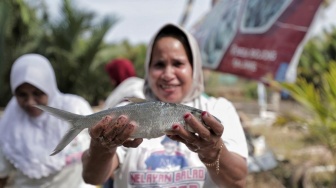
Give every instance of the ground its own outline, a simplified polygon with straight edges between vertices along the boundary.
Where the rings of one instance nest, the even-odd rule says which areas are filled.
[[[330,153],[324,146],[320,145],[313,141],[309,140],[308,133],[304,126],[287,124],[282,126],[276,126],[272,124],[273,120],[269,118],[260,118],[259,109],[258,105],[256,101],[249,101],[245,102],[233,102],[239,113],[243,115],[244,124],[248,127],[248,132],[255,137],[260,136],[264,137],[268,148],[274,153],[278,161],[278,166],[270,171],[255,173],[249,173],[247,187],[259,188],[268,187],[278,188],[287,187],[330,187],[329,182],[332,180],[330,171],[334,169],[334,167],[327,170],[323,167],[327,165],[331,165],[332,158]],[[309,113],[300,105],[294,101],[290,100],[285,101],[280,101],[278,111],[272,115],[293,114],[306,117],[309,117]],[[327,171],[327,173],[314,173],[322,169],[322,171]]]

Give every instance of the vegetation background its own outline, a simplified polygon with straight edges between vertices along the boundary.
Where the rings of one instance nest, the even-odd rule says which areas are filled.
[[[26,53],[40,53],[50,60],[55,70],[58,84],[61,91],[67,93],[74,93],[82,96],[88,100],[92,106],[96,106],[106,99],[112,88],[107,75],[104,70],[104,65],[113,58],[122,57],[130,59],[135,65],[139,77],[144,77],[143,66],[145,58],[146,44],[131,45],[127,40],[120,43],[110,44],[105,43],[103,39],[107,31],[115,25],[118,21],[117,17],[113,16],[103,18],[97,21],[94,13],[77,9],[69,0],[64,0],[60,11],[61,17],[57,20],[51,20],[43,0],[39,0],[34,7],[22,0],[0,0],[0,58],[0,108],[4,108],[12,96],[9,84],[9,75],[11,66],[17,57]],[[265,123],[258,126],[247,126],[252,136],[264,136],[268,145],[276,154],[279,164],[275,169],[264,172],[249,174],[248,187],[336,187],[335,161],[336,147],[336,117],[334,113],[336,109],[336,28],[310,40],[305,47],[298,66],[298,82],[291,84],[274,83],[272,87],[267,88],[268,92],[279,92],[274,88],[281,88],[289,92],[290,96],[281,100],[280,108],[277,112],[277,119],[270,125]],[[209,95],[225,97],[234,102],[238,110],[247,115],[247,122],[260,115],[256,100],[257,96],[257,82],[217,72],[206,71],[206,91]],[[317,167],[324,168],[318,172]]]

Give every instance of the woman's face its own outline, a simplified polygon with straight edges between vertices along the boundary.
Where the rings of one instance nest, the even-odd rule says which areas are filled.
[[[183,45],[180,41],[175,38],[167,36],[161,38],[156,41],[153,47],[151,60],[149,68],[149,86],[152,90],[155,96],[160,100],[164,102],[180,103],[190,90],[192,86],[193,81],[192,74],[192,69],[191,62],[189,62],[188,57]]]
[[[48,97],[45,93],[34,86],[30,84],[26,83],[24,83],[18,87],[15,91],[15,96],[21,108],[28,113],[29,116],[36,117],[42,114],[43,111],[37,108],[32,106],[33,105],[47,105],[48,103]]]

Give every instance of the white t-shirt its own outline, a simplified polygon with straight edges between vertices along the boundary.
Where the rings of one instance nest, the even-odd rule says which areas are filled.
[[[202,187],[216,187],[207,172],[206,168],[199,158],[197,154],[191,151],[182,143],[178,143],[169,139],[168,137],[164,136],[154,139],[144,139],[143,143],[138,148],[132,148],[118,147],[117,152],[120,162],[120,166],[114,174],[114,187],[125,187],[129,188],[140,187],[193,187],[197,188]],[[206,98],[203,96],[193,102],[185,104],[206,111],[220,119],[224,127],[224,131],[222,138],[228,150],[236,153],[247,159],[248,153],[245,136],[237,113],[233,105],[227,100],[223,98]]]

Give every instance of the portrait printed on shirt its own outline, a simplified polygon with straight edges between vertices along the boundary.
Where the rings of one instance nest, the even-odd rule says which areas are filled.
[[[147,170],[164,171],[172,171],[181,169],[188,166],[188,164],[187,160],[184,155],[178,151],[178,145],[181,144],[176,141],[172,140],[166,136],[165,136],[161,143],[163,147],[162,150],[154,151],[153,151],[145,161],[146,167]]]
[[[195,162],[195,157],[191,157],[191,155],[196,155],[186,148],[181,147],[182,144],[176,141],[170,139],[170,138],[166,136],[151,145],[151,147],[143,147],[137,164],[137,171],[130,172],[130,184],[136,187],[156,186],[163,187],[195,187],[193,188],[201,187],[204,182],[205,178],[206,170],[197,160]]]

